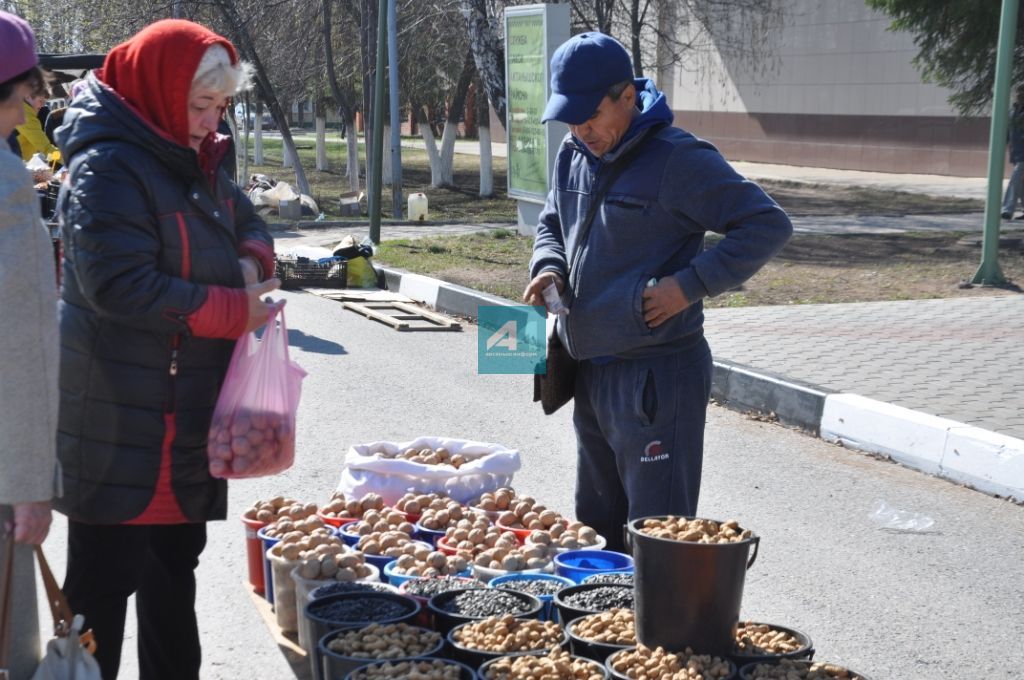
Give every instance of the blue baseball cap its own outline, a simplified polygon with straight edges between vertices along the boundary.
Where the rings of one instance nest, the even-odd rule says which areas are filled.
[[[556,120],[572,125],[582,124],[593,115],[610,87],[618,83],[633,79],[633,69],[631,59],[623,45],[610,36],[597,32],[588,32],[574,36],[558,47],[551,59],[551,74],[550,83],[552,92],[540,121]]]

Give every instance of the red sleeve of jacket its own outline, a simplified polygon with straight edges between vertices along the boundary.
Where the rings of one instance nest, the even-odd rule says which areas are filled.
[[[275,270],[275,260],[273,248],[272,246],[260,240],[254,239],[248,239],[241,242],[238,248],[240,256],[249,256],[253,257],[261,268],[261,280],[266,280],[273,277]]]
[[[211,285],[207,287],[208,293],[205,302],[194,312],[187,317],[187,322],[193,334],[199,337],[236,339],[243,335],[248,321],[248,300],[244,290]]]

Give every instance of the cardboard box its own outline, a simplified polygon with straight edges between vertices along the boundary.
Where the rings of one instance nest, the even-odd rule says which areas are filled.
[[[339,199],[339,211],[341,216],[359,216],[365,213],[362,203],[365,197],[365,193],[360,191],[342,193]]]

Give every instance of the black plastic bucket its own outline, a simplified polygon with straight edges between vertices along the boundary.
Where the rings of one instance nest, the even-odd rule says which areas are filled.
[[[669,651],[682,652],[688,647],[700,654],[709,654],[725,658],[734,651],[734,631],[738,622],[746,572],[756,560],[759,536],[732,543],[705,544],[658,538],[642,533],[639,529],[647,519],[664,520],[665,516],[636,518],[627,523],[625,537],[634,557],[636,631],[638,642],[650,648],[661,647]]]
[[[772,664],[750,663],[740,668],[738,676],[739,680],[756,680],[759,676],[757,672],[757,668],[762,665],[774,665]],[[805,671],[811,667],[815,662],[807,660],[789,660],[788,663],[791,663],[794,668]],[[871,680],[866,676],[843,667],[849,674],[849,680]],[[838,663],[833,665],[839,666]]]

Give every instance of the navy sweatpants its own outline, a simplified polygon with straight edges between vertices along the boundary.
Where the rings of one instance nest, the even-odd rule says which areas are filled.
[[[607,538],[609,550],[625,551],[623,528],[627,520],[650,515],[696,515],[701,476],[704,428],[712,377],[712,361],[709,346],[702,340],[698,346],[676,354],[647,359],[619,360],[605,364],[582,361],[576,383],[574,419],[578,450],[575,503],[577,518]]]

